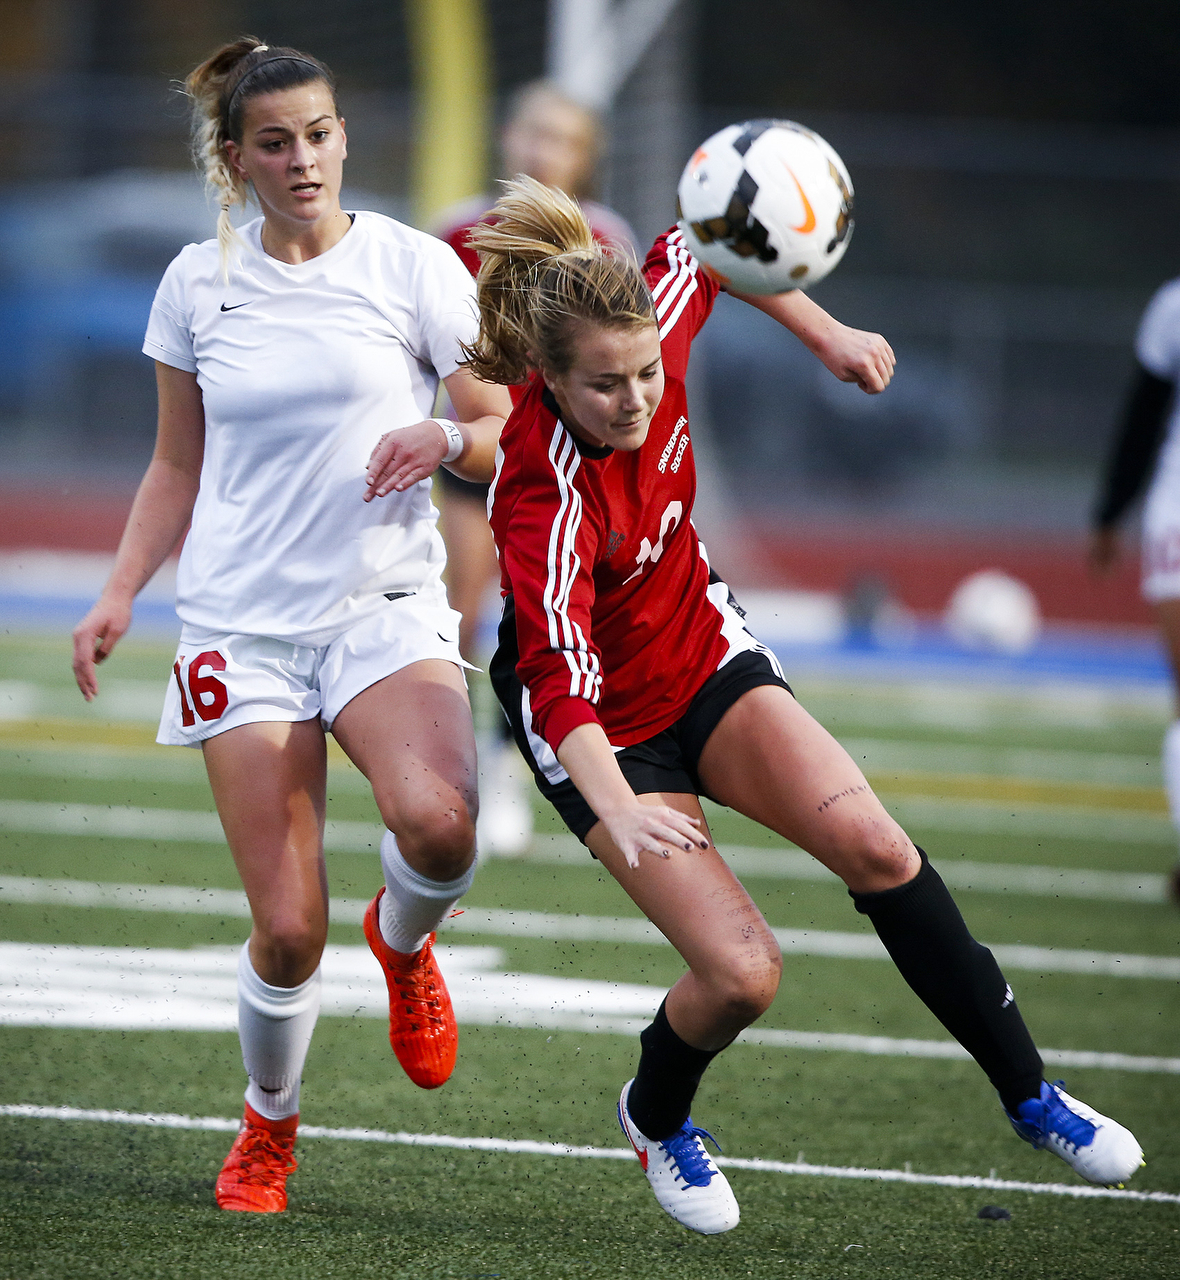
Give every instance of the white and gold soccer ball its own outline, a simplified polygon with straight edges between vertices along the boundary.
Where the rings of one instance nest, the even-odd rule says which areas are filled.
[[[813,285],[830,272],[846,252],[853,226],[853,188],[848,172],[835,150],[814,132],[792,121],[763,119],[731,125],[713,135],[698,148],[684,170],[678,186],[678,224],[692,253],[716,278],[736,292],[765,295]]]

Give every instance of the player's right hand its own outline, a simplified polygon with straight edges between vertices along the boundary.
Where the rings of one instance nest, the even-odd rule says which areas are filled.
[[[630,868],[637,870],[641,853],[651,853],[667,858],[676,850],[708,849],[710,843],[700,830],[700,821],[668,806],[643,805],[637,802],[599,815],[612,839],[621,852]]]
[[[113,600],[102,597],[73,630],[73,670],[77,684],[86,701],[91,701],[99,693],[95,665],[105,660],[131,624],[132,603]]]
[[[858,330],[837,323],[834,329],[816,349],[817,358],[841,381],[855,383],[867,394],[878,394],[886,389],[894,373],[896,358],[892,348],[882,335]]]
[[[385,433],[374,448],[367,465],[364,501],[368,502],[394,491],[402,492],[435,472],[447,453],[448,439],[435,420],[425,420],[416,424]]]

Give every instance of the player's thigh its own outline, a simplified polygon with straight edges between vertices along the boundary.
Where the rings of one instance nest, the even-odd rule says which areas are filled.
[[[675,851],[666,858],[647,853],[641,854],[639,868],[631,868],[610,838],[603,823],[596,823],[585,839],[588,847],[648,918],[671,943],[698,977],[723,983],[773,969],[776,981],[779,957],[778,943],[756,904],[719,853],[709,831],[697,796],[689,794],[652,793],[638,796],[642,804],[667,805],[698,819],[711,842],[707,850]]]
[[[697,765],[700,779],[710,795],[799,845],[837,873],[858,893],[890,888],[911,878],[919,866],[916,851],[900,825],[889,815],[848,753],[784,688],[768,685],[748,690],[726,712],[706,742]]]
[[[451,661],[425,658],[393,672],[359,692],[335,716],[331,730],[343,749],[369,780],[386,825],[397,835],[404,855],[422,871],[442,877],[457,864],[456,876],[470,864],[478,805],[476,748],[468,695],[462,671]],[[421,857],[441,864],[430,868],[417,864]]]
[[[318,718],[294,722],[258,722],[245,724],[204,740],[202,747],[213,794],[228,843],[248,897],[256,926],[261,932],[294,950],[321,947],[327,923],[328,894],[323,854],[326,771],[325,735]]]

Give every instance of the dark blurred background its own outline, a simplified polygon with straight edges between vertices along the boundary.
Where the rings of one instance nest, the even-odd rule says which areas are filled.
[[[1180,269],[1180,10],[1164,0],[995,0],[989,5],[946,0],[566,0],[624,24],[655,16],[656,36],[605,106],[609,140],[599,192],[649,238],[673,219],[675,177],[696,143],[719,126],[749,116],[782,115],[811,125],[840,151],[856,183],[857,225],[848,256],[815,297],[843,321],[887,334],[901,361],[889,393],[873,399],[835,382],[780,329],[745,306],[723,298],[702,340],[696,394],[702,453],[714,463],[701,517],[732,528],[730,577],[762,585],[843,586],[860,572],[883,573],[913,608],[939,608],[960,572],[996,562],[1034,583],[1049,615],[1129,622],[1143,617],[1127,578],[1100,587],[1086,583],[1079,555],[1093,489],[1128,376],[1135,323],[1152,290]],[[88,516],[94,547],[105,549],[152,444],[153,369],[138,350],[155,282],[181,244],[210,235],[213,219],[186,155],[187,111],[174,83],[221,42],[243,31],[312,51],[336,70],[350,138],[350,202],[420,223],[430,212],[413,189],[413,147],[422,101],[412,38],[414,0],[202,0],[0,0],[0,101],[7,126],[7,197],[0,208],[0,501],[36,524],[43,543],[69,515],[37,514],[54,495]],[[513,87],[544,74],[570,74],[554,41],[558,0],[484,0],[489,86],[487,175],[495,175],[494,123]]]

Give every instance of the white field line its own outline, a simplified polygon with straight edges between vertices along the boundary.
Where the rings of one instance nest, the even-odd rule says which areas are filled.
[[[0,829],[25,833],[223,844],[224,836],[218,816],[213,812],[0,799]],[[1074,898],[1159,903],[1167,900],[1166,877],[1158,874],[1109,872],[1064,868],[982,863],[949,859],[937,865],[948,886],[962,890]],[[721,851],[738,874],[836,884],[834,875],[803,851],[722,845]],[[330,819],[326,825],[325,849],[335,852],[375,852],[380,838],[377,824]],[[573,836],[538,836],[524,861],[586,863],[589,854]],[[1169,822],[1148,815],[1113,815],[1121,822],[1165,822],[1173,843],[1177,837]],[[952,802],[911,800],[905,803],[939,804]],[[344,787],[353,790],[353,780],[345,775]],[[1105,822],[1110,811],[1095,811]],[[969,822],[963,829],[976,830]]]
[[[1161,903],[1168,901],[1167,877],[1157,873],[1114,872],[1076,868],[985,863],[953,858],[938,859],[937,866],[942,879],[953,889],[983,892],[1036,895],[1089,900]],[[839,878],[803,850],[788,848],[763,848],[722,844],[717,847],[738,875],[839,885]],[[584,865],[588,852],[574,836],[535,836],[530,850],[514,857],[522,861]]]
[[[0,877],[0,901],[19,903],[198,914],[250,918],[246,896],[239,891],[168,886],[131,885],[21,877]],[[554,913],[498,908],[467,907],[444,924],[445,931],[590,942],[619,941],[661,946],[670,945],[656,927],[641,919]],[[1007,969],[1038,973],[1076,973],[1100,976],[1180,980],[1180,956],[1161,956],[988,943],[999,964]],[[876,934],[777,928],[773,930],[783,953],[858,959],[890,960]],[[359,923],[368,904],[364,899],[332,898],[329,911],[338,922]]]
[[[972,1060],[969,1054],[958,1042],[897,1038],[844,1033],[804,1032],[754,1026],[739,1032],[737,1043],[773,1048],[828,1052],[847,1052],[867,1055],[967,1061]],[[1180,1075],[1180,1057],[1140,1056],[1110,1052],[1058,1049],[1040,1047],[1039,1051],[1045,1064],[1066,1068],[1114,1070],[1141,1073]],[[608,1017],[594,1017],[593,1031],[637,1036],[648,1024],[645,1020]],[[550,1029],[514,1016],[511,1025]],[[573,1020],[568,1020],[558,1029],[587,1030]]]
[[[223,844],[224,834],[217,813],[185,810],[14,800],[2,800],[0,804],[0,829],[25,833],[142,839]],[[332,851],[355,852],[377,852],[381,829],[374,823],[351,821],[329,821],[326,826],[325,848]]]
[[[0,942],[0,1025],[89,1027],[93,1029],[226,1031],[237,1026],[236,946],[188,949],[96,947]],[[662,987],[503,972],[504,955],[497,947],[448,945],[437,948],[460,1024],[634,1036],[643,1030],[666,993]],[[740,1042],[772,1048],[968,1061],[968,1054],[955,1042],[752,1027],[740,1033]],[[323,957],[322,1013],[326,1016],[387,1018],[388,1000],[382,978],[366,947],[328,946]],[[1180,1075],[1180,1059],[1093,1051],[1041,1049],[1045,1061],[1059,1066]]]
[[[717,1165],[751,1172],[774,1173],[972,1189],[1013,1191],[1081,1198],[1103,1198],[1139,1202],[1180,1204],[1179,1194],[1157,1191],[1149,1192],[1082,1185],[1030,1182],[960,1175],[926,1175],[903,1170],[830,1166],[770,1160],[717,1157]],[[299,1137],[422,1147],[534,1155],[549,1157],[630,1161],[634,1156],[630,1148],[600,1148],[518,1139],[503,1139],[300,1125]],[[172,1113],[137,1113],[113,1110],[9,1104],[0,1105],[0,1117],[110,1123],[179,1130],[238,1132],[240,1120],[217,1117],[193,1117]]]

